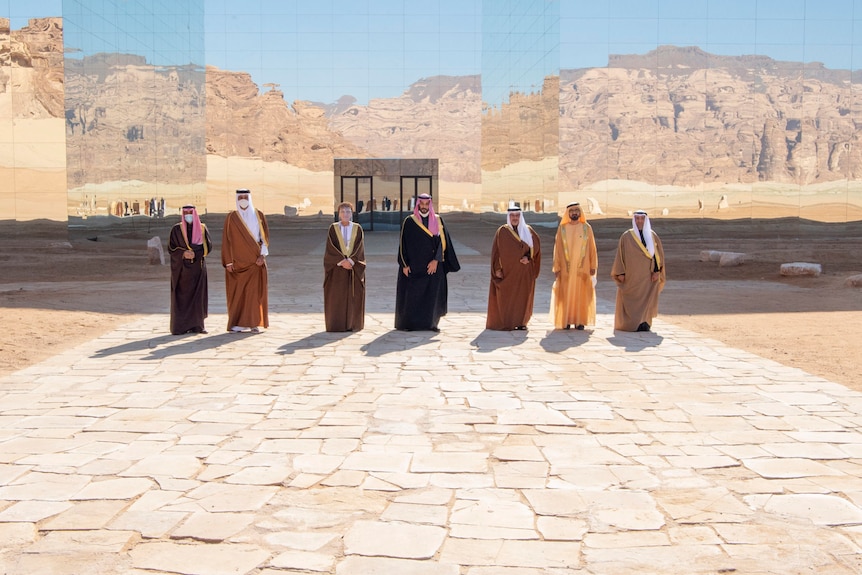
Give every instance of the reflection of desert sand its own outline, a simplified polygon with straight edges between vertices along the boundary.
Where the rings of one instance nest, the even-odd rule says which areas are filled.
[[[256,159],[207,155],[207,207],[209,211],[221,213],[235,209],[234,199],[236,189],[246,188],[252,190],[255,207],[265,212],[282,214],[286,206],[298,208],[298,215],[307,215],[332,212],[335,204],[336,183],[333,171],[315,172],[280,162],[267,162]],[[472,210],[479,204],[478,184],[440,181],[438,186],[440,212]],[[379,200],[383,193],[378,185],[374,196]]]
[[[179,185],[130,180],[128,181],[115,181],[96,184],[89,184],[69,190],[65,197],[66,204],[69,216],[91,217],[112,215],[116,216],[125,214],[112,212],[112,206],[116,206],[117,202],[128,203],[130,210],[136,205],[138,210],[132,215],[149,215],[146,203],[153,199],[159,202],[163,197],[165,201],[164,215],[177,215],[181,206],[190,203],[205,208],[205,187],[203,183]]]
[[[65,208],[66,196],[66,174],[64,169],[40,170],[0,167],[0,180],[7,182],[14,182],[14,188],[10,197],[4,193],[0,205],[0,220],[5,219],[23,221],[42,219],[58,221],[66,221],[67,216]]]

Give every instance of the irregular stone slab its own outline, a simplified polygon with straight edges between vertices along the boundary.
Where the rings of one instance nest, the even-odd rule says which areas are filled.
[[[89,483],[91,478],[86,476],[50,474],[35,472],[31,472],[17,480],[15,484],[0,487],[0,500],[14,500],[68,501]]]
[[[840,471],[813,460],[798,458],[756,458],[743,460],[743,465],[763,477],[772,479],[783,478],[792,478],[818,476],[833,476],[844,475]]]
[[[537,520],[537,528],[542,536],[546,540],[571,541],[581,541],[588,529],[588,525],[586,521],[581,519],[575,519],[562,517],[540,516]]]
[[[262,507],[278,492],[279,488],[270,486],[248,486],[210,483],[193,490],[186,495],[195,503],[184,505],[178,501],[175,505],[163,508],[167,510],[184,510],[197,511],[204,510],[212,512],[255,511]]]
[[[255,520],[255,515],[251,513],[207,513],[203,512],[191,515],[184,523],[172,532],[171,539],[178,539],[187,538],[210,542],[220,542],[238,533],[250,525]]]
[[[769,498],[764,508],[765,511],[782,515],[806,518],[812,521],[816,525],[849,525],[862,524],[862,510],[845,499],[836,496],[816,494],[791,494],[789,495],[775,495]]]
[[[149,490],[155,486],[152,480],[144,478],[118,478],[92,482],[74,496],[72,500],[103,499],[133,499]]]
[[[287,551],[276,556],[270,562],[270,566],[282,569],[292,569],[304,571],[309,571],[331,573],[332,568],[334,561],[334,557],[328,554],[307,552],[303,551]]]
[[[124,477],[169,477],[183,479],[191,478],[198,474],[202,466],[201,462],[197,457],[190,455],[178,455],[158,454],[144,459],[119,474]]]
[[[449,512],[448,508],[443,505],[435,505],[404,503],[396,503],[390,504],[381,516],[381,519],[385,521],[402,521],[406,522],[432,525],[445,526],[448,518]]]
[[[821,264],[817,263],[799,262],[793,262],[791,263],[785,263],[780,265],[780,275],[785,276],[804,276],[819,277],[822,270]]]
[[[29,544],[33,543],[36,539],[37,533],[36,527],[34,523],[22,523],[0,523],[0,539],[5,547]]]
[[[36,501],[21,501],[17,502],[0,512],[0,522],[18,522],[35,523],[47,518],[61,513],[72,507],[72,503],[55,501]]]
[[[101,529],[121,511],[128,504],[124,501],[118,500],[107,500],[103,501],[85,501],[76,503],[69,509],[58,515],[47,520],[39,527],[43,530],[76,530]]]
[[[410,466],[410,471],[414,473],[486,473],[488,453],[435,452],[415,455]]]
[[[120,514],[115,520],[108,524],[108,528],[114,530],[137,531],[144,539],[157,539],[163,537],[168,533],[187,516],[187,513],[180,512],[150,511],[130,511]]]
[[[461,572],[459,566],[455,564],[428,562],[389,558],[350,556],[339,563],[335,570],[336,575],[457,575]]]
[[[497,422],[498,425],[547,425],[576,426],[576,423],[559,411],[538,407],[533,406],[521,409],[508,410],[500,412]]]
[[[136,533],[125,531],[102,531],[54,531],[47,534],[33,545],[25,549],[25,553],[64,553],[73,548],[78,554],[89,553],[118,553],[136,537]]]
[[[199,543],[192,544],[165,542],[154,542],[140,544],[129,551],[132,564],[137,568],[189,575],[235,575],[246,574],[263,564],[269,557],[269,552],[250,544],[221,544]]]
[[[283,531],[267,535],[265,539],[267,543],[300,551],[317,551],[339,537],[339,533],[325,532],[307,532]]]
[[[369,556],[379,556],[410,559],[428,559],[434,556],[442,544],[446,534],[446,530],[440,527],[393,522],[357,521],[347,532],[344,536],[345,553]]]

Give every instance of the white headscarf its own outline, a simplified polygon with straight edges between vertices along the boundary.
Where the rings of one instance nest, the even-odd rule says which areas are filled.
[[[508,225],[514,227],[511,220],[511,214],[516,211],[522,214],[521,215],[517,228],[518,234],[521,240],[531,248],[533,248],[533,239],[522,212],[519,210],[508,210],[507,221]]]
[[[646,243],[646,248],[650,256],[655,256],[655,244],[651,229],[650,221],[646,212],[642,210],[633,211],[632,222],[632,227],[637,237],[640,237],[641,230],[638,230],[634,215],[644,215],[644,222],[642,231],[643,233],[643,237]]]
[[[261,233],[257,212],[253,204],[251,192],[247,189],[240,189],[236,191],[236,210],[248,228],[253,238],[261,244],[261,256],[268,256],[268,247]],[[240,207],[238,196],[242,194],[247,194],[249,203],[248,207],[244,210]]]

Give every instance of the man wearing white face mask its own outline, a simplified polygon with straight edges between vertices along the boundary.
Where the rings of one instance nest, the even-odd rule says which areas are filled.
[[[182,221],[174,225],[171,230],[168,245],[171,261],[171,316],[170,323],[171,333],[175,335],[190,333],[205,333],[204,321],[208,314],[208,285],[205,258],[212,249],[212,243],[207,227],[202,224],[194,206],[187,205],[182,207]]]
[[[268,278],[265,258],[268,254],[268,227],[264,214],[252,206],[251,193],[248,189],[238,189],[236,193],[236,211],[229,212],[224,225],[222,243],[222,263],[225,269],[228,316],[227,330],[233,332],[258,332],[260,327],[268,328]]]

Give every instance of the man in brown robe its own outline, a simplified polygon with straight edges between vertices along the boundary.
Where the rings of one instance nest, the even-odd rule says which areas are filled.
[[[496,232],[492,246],[491,271],[486,328],[492,330],[524,330],[532,315],[536,280],[540,272],[541,258],[540,239],[534,230],[525,222],[518,204],[513,201],[508,208],[507,225],[500,226]]]
[[[569,329],[572,325],[581,331],[586,325],[594,325],[596,313],[595,280],[597,269],[597,251],[592,228],[586,221],[585,216],[578,202],[573,202],[568,205],[555,235],[553,270],[555,277],[551,298],[551,315],[555,329]]]
[[[361,226],[352,221],[353,212],[351,203],[340,203],[337,209],[339,220],[329,227],[324,257],[324,310],[326,331],[331,332],[360,331],[364,326],[365,296],[365,273],[364,234]]]
[[[171,294],[170,325],[171,333],[175,335],[190,333],[207,333],[203,323],[208,314],[208,282],[205,258],[212,249],[212,243],[207,227],[202,224],[194,206],[187,205],[182,207],[182,220],[173,226],[170,232],[168,245],[171,261]]]
[[[250,190],[240,188],[236,195],[236,210],[229,213],[224,224],[222,243],[222,263],[225,269],[228,316],[227,330],[233,332],[258,332],[260,326],[268,328],[268,278],[265,258],[268,254],[268,227],[264,214],[252,206]]]
[[[632,228],[623,233],[620,239],[611,274],[617,286],[614,329],[624,331],[649,331],[654,318],[658,313],[659,295],[663,289],[666,279],[663,248],[658,235],[653,232],[646,211],[636,211],[633,215]]]

